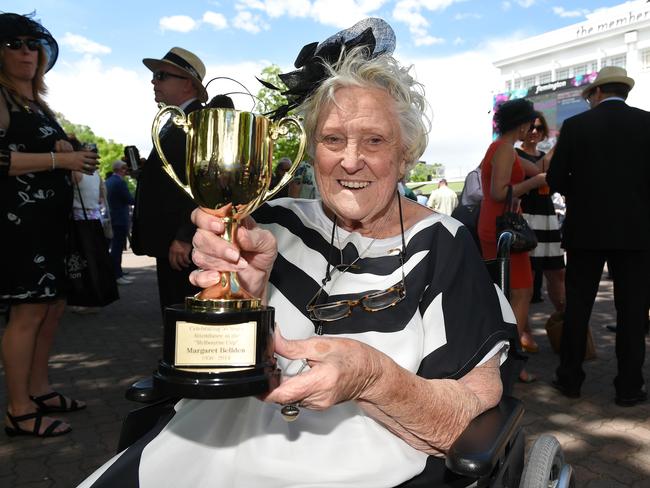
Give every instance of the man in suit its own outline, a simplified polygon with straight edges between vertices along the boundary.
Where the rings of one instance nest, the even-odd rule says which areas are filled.
[[[559,364],[554,386],[567,397],[579,397],[585,374],[582,368],[585,352],[588,324],[605,261],[612,272],[617,320],[616,347],[618,370],[614,382],[616,392],[615,403],[621,406],[633,406],[648,399],[642,371],[645,353],[645,324],[647,320],[650,267],[650,113],[627,105],[625,101],[635,82],[623,68],[604,67],[582,93],[592,109],[565,120],[547,175],[547,181],[553,192],[558,192],[566,196],[566,217],[563,230],[563,246],[567,253],[566,282],[566,309]],[[624,191],[615,198],[609,198],[608,192],[614,179],[620,179],[621,174],[626,176]]]
[[[195,229],[190,219],[190,214],[196,206],[192,199],[164,172],[160,157],[154,147],[140,173],[136,194],[133,225],[132,246],[135,254],[145,254],[156,258],[160,303],[163,310],[170,305],[184,302],[184,297],[194,295],[199,290],[190,284],[188,277],[194,267],[191,260],[192,240]],[[186,113],[201,109],[208,96],[202,83],[205,75],[205,66],[197,56],[182,48],[174,47],[161,59],[145,58],[142,63],[153,72],[152,83],[156,102],[179,106]],[[185,151],[186,136],[182,129],[169,122],[160,130],[160,142],[165,155],[180,180],[186,184]]]

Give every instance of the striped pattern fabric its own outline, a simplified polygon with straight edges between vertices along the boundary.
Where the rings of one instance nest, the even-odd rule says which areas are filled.
[[[522,215],[526,220],[530,228],[534,230],[538,240],[538,246],[528,253],[534,269],[561,269],[565,267],[564,252],[561,246],[561,235],[559,223],[550,194],[540,194],[535,188],[521,198]],[[545,155],[541,150],[538,156],[531,155],[518,148],[517,152],[520,157],[535,163]]]
[[[117,485],[109,463],[82,484],[81,488],[134,487],[252,487],[279,488],[296,487],[364,488],[434,486],[464,486],[464,481],[445,471],[444,460],[417,451],[364,413],[355,402],[345,402],[323,411],[303,409],[298,419],[288,424],[280,415],[280,406],[249,398],[226,400],[182,400],[176,407],[176,414],[157,436],[133,447],[141,452],[130,456],[131,465],[120,456],[128,483]],[[406,298],[395,306],[379,312],[366,312],[357,306],[350,317],[323,325],[323,335],[350,338],[366,343],[390,356],[397,364],[425,378],[458,378],[504,349],[508,334],[504,323],[515,324],[515,319],[505,298],[493,284],[467,230],[452,218],[435,213],[405,231],[407,247],[405,264]],[[314,336],[316,327],[309,318],[305,307],[321,285],[328,259],[334,265],[354,262],[356,266],[343,272],[334,271],[325,291],[324,301],[336,301],[388,288],[401,281],[402,273],[397,251],[402,247],[400,236],[374,240],[338,227],[333,249],[329,246],[333,222],[324,214],[320,200],[277,199],[263,205],[254,215],[258,225],[271,231],[277,239],[279,252],[270,278],[269,303],[276,309],[276,321],[285,337],[299,339]],[[284,372],[295,370],[298,362],[279,357],[277,362]]]

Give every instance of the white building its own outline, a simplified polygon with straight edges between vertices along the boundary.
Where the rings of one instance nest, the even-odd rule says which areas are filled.
[[[527,97],[535,102],[536,107],[546,113],[553,135],[565,118],[588,108],[586,104],[580,97],[583,85],[591,81],[601,67],[613,65],[625,68],[636,83],[628,99],[629,104],[650,111],[650,0],[630,1],[614,7],[597,11],[587,16],[586,21],[523,40],[514,46],[509,57],[495,61],[494,65],[500,70],[502,84],[496,91],[501,93],[496,99]]]

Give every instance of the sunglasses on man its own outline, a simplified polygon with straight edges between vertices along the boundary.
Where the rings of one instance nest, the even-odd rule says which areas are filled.
[[[189,79],[187,77],[174,74],[164,71],[157,71],[153,73],[153,80],[160,81],[164,81],[169,78],[185,79]]]
[[[540,124],[540,125],[531,124],[529,128],[529,132],[532,132],[536,130],[539,133],[543,132],[544,126]]]
[[[36,39],[12,39],[4,42],[4,46],[12,50],[20,50],[23,46],[23,45],[27,47],[29,51],[37,51],[42,42]]]

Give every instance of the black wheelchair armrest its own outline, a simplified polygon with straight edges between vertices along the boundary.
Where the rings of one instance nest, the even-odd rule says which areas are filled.
[[[152,376],[140,380],[132,384],[125,393],[125,398],[131,401],[146,404],[151,404],[165,399],[166,397],[154,388]]]
[[[175,401],[169,398],[164,398],[132,411],[128,413],[122,424],[117,450],[118,453],[127,448],[143,437],[148,433],[164,418],[170,418],[173,413]]]
[[[455,473],[465,476],[475,478],[482,478],[491,474],[498,462],[510,447],[511,443],[517,436],[524,411],[522,402],[515,398],[504,395],[498,405],[475,418],[449,449],[446,459],[446,467]]]

